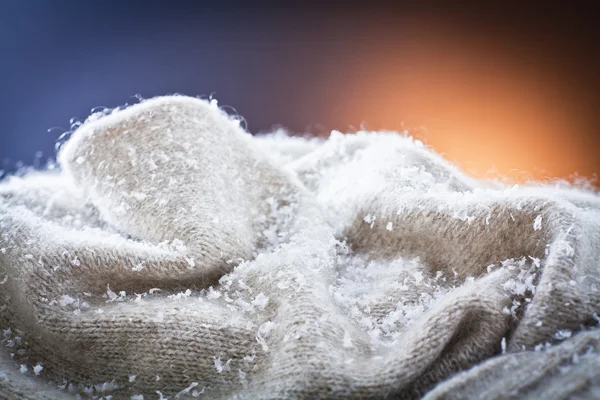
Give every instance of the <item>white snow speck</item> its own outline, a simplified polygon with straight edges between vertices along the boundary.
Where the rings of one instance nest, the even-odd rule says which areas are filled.
[[[192,382],[188,387],[182,390],[175,395],[175,398],[179,398],[179,397],[188,393],[193,389],[198,386],[198,383],[196,382]]]
[[[230,371],[230,363],[231,359],[229,359],[224,365],[219,358],[213,357],[214,361],[215,367],[216,368],[218,373],[222,373],[224,371]]]
[[[252,304],[261,310],[264,310],[267,305],[269,301],[269,298],[262,293],[259,293],[255,298],[255,299],[251,301]]]
[[[118,297],[116,293],[111,290],[108,284],[107,285],[107,291],[106,293],[109,299],[108,301],[115,301]]]
[[[501,348],[502,354],[505,354],[506,352],[506,339],[504,336],[501,341]]]
[[[21,373],[25,373],[29,370],[28,369],[27,365],[23,364],[21,364],[20,367],[20,371]]]
[[[143,263],[144,265],[144,261],[142,261],[142,262],[131,269],[136,272],[137,272],[143,269],[144,268]]]
[[[569,330],[565,329],[563,330],[558,330],[554,336],[554,338],[558,339],[559,340],[564,340],[569,338],[572,336],[572,332]]]
[[[128,380],[129,378],[129,382],[134,382],[136,378],[136,375],[129,375]]]
[[[130,397],[130,400],[144,400],[144,396],[141,394],[135,394]]]
[[[168,398],[163,395],[164,394],[159,391],[157,391],[155,392],[159,395],[159,399],[157,400],[168,400]]]
[[[67,306],[68,305],[73,304],[76,300],[68,295],[62,295],[59,301],[59,304],[63,307]]]
[[[534,221],[533,227],[536,231],[541,229],[542,221],[542,216],[540,215],[538,215]]]
[[[33,373],[34,371],[35,375],[39,375],[42,370],[43,370],[43,366],[39,364],[38,364],[33,368]]]
[[[119,385],[113,380],[110,382],[105,382],[101,384],[95,385],[94,387],[97,392],[101,392],[101,393],[105,392],[109,392],[115,390],[119,388]]]
[[[374,214],[373,216],[369,214],[370,215],[366,215],[363,220],[368,224],[369,222],[371,230],[373,228],[376,220],[376,216]]]
[[[6,253],[6,248],[1,248],[0,251],[3,255],[4,254]]]
[[[386,226],[386,228],[388,231],[392,231],[393,229],[393,224],[392,222],[388,222]]]
[[[81,164],[84,162],[85,162],[85,158],[81,156],[79,157],[75,160],[76,163],[80,165]]]
[[[217,299],[218,298],[222,295],[219,290],[216,290],[211,286],[208,291],[207,298],[211,300]]]
[[[192,293],[190,289],[186,289],[186,291],[184,292],[180,292],[176,294],[167,296],[170,297],[168,298],[175,300],[189,297],[191,294]]]

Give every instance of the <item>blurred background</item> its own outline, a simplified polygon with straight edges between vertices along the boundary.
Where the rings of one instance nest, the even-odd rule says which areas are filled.
[[[253,4],[245,2],[218,2],[150,1],[0,0],[0,171],[9,172],[21,165],[40,165],[54,156],[54,144],[62,132],[69,130],[71,117],[83,121],[93,107],[111,107],[136,102],[136,94],[145,98],[168,93],[214,96],[221,106],[230,105],[247,120],[247,129],[255,134],[283,126],[292,132],[325,135],[333,129],[348,132],[383,129],[406,130],[474,175],[490,177],[499,174],[520,182],[530,179],[593,177],[600,169],[600,52],[598,23],[592,8],[569,3],[526,6],[518,2],[401,3],[393,7],[335,4],[307,6]]]

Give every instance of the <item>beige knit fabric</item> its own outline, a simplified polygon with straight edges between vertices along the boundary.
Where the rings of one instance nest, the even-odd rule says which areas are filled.
[[[103,115],[93,115],[66,141],[59,154],[60,172],[40,172],[0,183],[0,339],[0,397],[43,399],[82,397],[122,399],[193,398],[421,398],[593,398],[599,394],[600,338],[600,196],[560,184],[516,187],[473,180],[412,138],[392,133],[333,134],[326,140],[291,138],[278,134],[252,138],[212,102],[186,97],[161,97]]]

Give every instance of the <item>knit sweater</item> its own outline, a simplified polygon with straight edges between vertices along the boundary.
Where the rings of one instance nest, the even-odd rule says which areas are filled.
[[[345,135],[334,132],[328,139],[305,139],[276,134],[252,137],[213,103],[180,95],[147,100],[130,107],[90,116],[59,150],[57,170],[32,173],[0,182],[0,357],[0,399],[62,399],[76,396],[111,399],[206,398],[242,399],[389,398],[596,398],[600,395],[600,327],[600,196],[563,184],[531,184],[520,187],[472,179],[418,141],[402,134],[362,132]]]

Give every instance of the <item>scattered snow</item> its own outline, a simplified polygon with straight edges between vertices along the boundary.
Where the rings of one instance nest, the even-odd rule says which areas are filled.
[[[572,331],[567,329],[562,329],[564,330],[559,330],[555,333],[554,338],[560,340],[564,340],[570,338],[572,335]]]
[[[168,398],[164,396],[162,392],[157,390],[156,392],[159,396],[159,399],[157,400],[168,400]]]
[[[262,348],[265,352],[269,350],[269,347],[266,342],[266,338],[270,335],[270,332],[278,325],[270,321],[268,321],[264,323],[259,327],[256,337],[256,341],[260,344]]]
[[[220,358],[214,357],[213,356],[214,362],[214,364],[217,371],[219,373],[230,371],[230,365],[231,359],[229,359],[224,365],[221,361]]]
[[[542,216],[540,215],[538,215],[535,219],[533,226],[536,231],[541,229],[542,223]]]
[[[119,388],[119,385],[114,381],[116,380],[111,380],[113,381],[101,383],[103,384],[94,385],[94,388],[96,391],[101,393],[113,391]]]
[[[207,297],[208,299],[213,300],[218,298],[222,295],[220,291],[219,290],[215,290],[213,286],[211,286],[210,288],[209,286]]]
[[[76,299],[73,298],[68,295],[64,295],[60,297],[59,304],[64,307],[68,305],[72,304],[76,302]]]
[[[35,367],[34,365],[33,371],[35,375],[39,375],[42,370],[43,370],[43,366],[39,364],[38,363]]]
[[[267,305],[269,301],[269,298],[262,293],[259,293],[251,303],[255,306],[260,310],[264,310]]]
[[[142,261],[142,262],[133,267],[132,270],[136,272],[141,271],[144,267],[144,261]]]
[[[116,301],[118,297],[118,295],[111,290],[109,285],[107,283],[107,290],[106,294],[108,297],[110,302],[111,301]]]
[[[208,305],[231,310],[247,319],[241,326],[254,333],[255,342],[247,350],[248,355],[233,362],[238,373],[221,379],[239,380],[244,386],[252,368],[258,368],[260,357],[279,341],[278,319],[273,318],[273,310],[295,296],[299,298],[314,289],[313,280],[322,278],[328,286],[330,299],[353,326],[344,328],[341,343],[347,355],[346,364],[353,363],[352,350],[370,346],[374,360],[381,360],[386,348],[402,345],[409,327],[418,323],[452,291],[476,288],[479,282],[497,273],[509,271],[511,277],[500,285],[507,303],[502,312],[517,317],[532,302],[542,270],[542,260],[532,257],[501,260],[479,257],[477,267],[489,274],[485,276],[465,276],[464,269],[436,265],[418,257],[411,258],[408,251],[386,256],[385,260],[353,253],[353,245],[341,241],[345,231],[337,229],[345,217],[340,214],[365,215],[363,221],[373,229],[379,214],[378,230],[394,231],[394,223],[376,208],[356,208],[365,191],[371,199],[373,194],[387,194],[387,181],[392,178],[400,182],[387,212],[397,212],[396,231],[405,229],[404,219],[414,206],[414,194],[427,193],[433,201],[443,197],[447,203],[436,207],[440,214],[458,220],[449,222],[459,227],[473,222],[487,233],[497,225],[517,221],[512,213],[491,211],[489,198],[496,199],[489,190],[456,192],[449,190],[449,184],[415,163],[397,164],[392,176],[373,177],[362,175],[360,160],[382,165],[399,159],[401,152],[386,148],[386,142],[382,140],[381,155],[355,149],[346,137],[333,135],[332,144],[322,145],[332,158],[345,164],[328,178],[323,175],[328,167],[297,169],[308,189],[317,191],[316,199],[333,226],[327,233],[328,242],[320,237],[313,238],[312,232],[292,235],[289,226],[297,214],[295,201],[280,201],[275,194],[265,200],[268,215],[260,215],[261,228],[257,233],[263,247],[254,249],[252,256],[222,252],[220,257],[236,269],[221,280],[219,285],[205,289],[188,288],[177,293],[168,290],[152,299],[148,296],[162,291],[157,287],[128,298],[125,291],[113,292],[108,284],[103,297],[107,303],[125,303],[106,305],[107,314],[113,308],[147,305],[155,299],[160,308],[152,308],[153,321],[163,323],[167,312],[169,322],[180,320],[180,306],[191,304],[189,309],[195,312],[194,305]],[[91,307],[98,315],[105,311],[95,307],[97,293],[83,292],[89,303],[80,300],[81,293],[48,295],[47,303],[68,307],[76,313]],[[282,334],[284,340],[306,339],[307,333],[329,328],[331,314],[325,310],[318,318],[308,318]],[[196,256],[183,258],[189,269],[204,267],[204,255],[187,248],[184,241],[175,239],[157,244],[157,250]],[[164,206],[170,200],[159,198],[150,190],[132,192],[128,198]],[[567,232],[563,238],[553,241],[551,251],[572,256],[574,250]],[[213,357],[215,370],[220,374],[231,371],[231,360],[221,361],[224,353]],[[4,329],[5,345],[17,352],[21,338]],[[115,380],[84,389],[90,392],[107,392],[118,388]],[[193,382],[174,397],[190,395],[196,397],[205,392],[196,390],[198,382]],[[137,273],[148,267],[138,258],[132,259],[126,266]],[[207,215],[212,225],[228,226],[229,218]],[[155,171],[162,156],[155,155],[154,159],[138,161]],[[78,257],[67,253],[66,267],[82,266]],[[111,177],[113,187],[123,190],[128,180]],[[568,330],[558,330],[553,338],[564,340],[574,334]],[[482,200],[471,208],[462,207],[465,198]],[[532,224],[535,231],[542,230],[542,215],[538,215]],[[182,185],[173,176],[156,185]],[[506,354],[507,340],[503,337],[500,343],[500,351]],[[258,266],[263,267],[257,275],[238,273],[251,271]],[[196,167],[195,160],[184,160],[191,170]],[[32,369],[38,376],[44,368],[39,364]],[[352,220],[361,230],[367,227],[359,220]],[[144,395],[131,395],[131,400],[144,400]],[[25,374],[30,368],[22,363],[20,370]],[[551,344],[540,344],[534,348],[538,351]],[[129,375],[129,383],[136,382],[136,375]],[[25,254],[27,260],[35,261],[33,254]],[[159,391],[155,391],[162,400],[167,398]],[[276,290],[282,291],[282,296],[273,295]],[[211,100],[211,106],[218,107],[216,100]],[[424,214],[423,219],[431,218],[431,214]],[[76,163],[86,162],[80,156]],[[123,203],[124,210],[132,205]],[[144,278],[147,270],[137,277]],[[576,286],[576,280],[567,283]],[[8,275],[0,283],[6,283]]]
[[[107,290],[104,296],[109,298],[106,302],[121,302],[125,300],[126,298],[126,292],[124,291],[120,291],[119,294],[116,293],[111,290],[109,284],[107,284]]]
[[[190,289],[186,289],[184,292],[180,292],[176,294],[172,295],[169,295],[168,297],[173,300],[177,300],[190,297],[192,293]]]
[[[181,396],[188,394],[193,389],[198,386],[198,383],[196,382],[192,382],[188,387],[182,390],[175,395],[175,398],[179,398]]]
[[[195,262],[193,257],[189,257],[191,258],[185,258],[185,259],[189,266],[191,268],[195,267]]]
[[[376,216],[374,215],[369,215],[371,214],[364,216],[364,221],[369,224],[371,229],[373,228],[376,220]]]
[[[354,255],[338,257],[339,278],[329,288],[330,294],[337,305],[359,326],[366,331],[374,347],[391,345],[397,341],[402,340],[404,328],[410,325],[419,318],[440,298],[450,290],[443,283],[443,274],[436,274],[432,277],[424,272],[425,268],[419,258],[407,259],[399,258],[391,262],[368,261]],[[349,348],[355,345],[351,339],[349,332],[345,332],[342,343],[345,348]],[[387,311],[382,315],[374,314],[372,308],[381,306],[387,304]],[[387,295],[376,289],[384,282],[392,290]],[[397,293],[395,302],[390,304],[387,297],[391,293]],[[415,298],[403,296],[402,293],[416,293]]]

